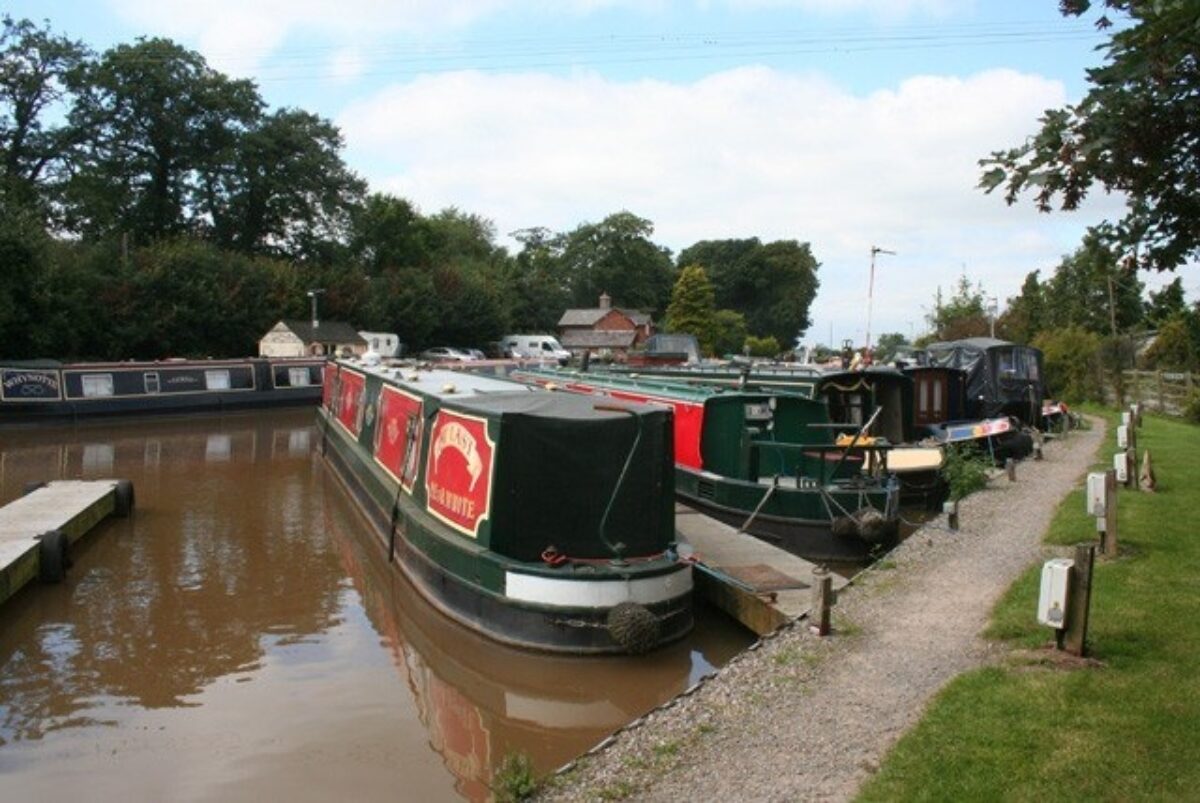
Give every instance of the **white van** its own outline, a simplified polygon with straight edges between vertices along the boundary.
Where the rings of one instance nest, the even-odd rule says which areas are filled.
[[[501,342],[501,346],[509,352],[513,357],[552,360],[556,361],[561,365],[566,365],[570,359],[571,355],[553,336],[538,334],[533,335],[505,335]]]

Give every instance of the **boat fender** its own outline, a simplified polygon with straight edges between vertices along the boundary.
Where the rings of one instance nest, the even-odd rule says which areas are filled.
[[[134,491],[132,482],[129,480],[119,480],[114,491],[114,514],[122,518],[127,517],[132,513],[134,502]]]
[[[609,611],[607,618],[607,628],[614,641],[630,654],[646,653],[659,642],[659,621],[646,607],[634,602],[626,601],[618,604]]]
[[[831,531],[835,537],[844,538],[859,537],[859,531],[857,523],[853,516],[836,516],[831,523]]]
[[[67,552],[68,544],[68,537],[60,530],[55,529],[38,536],[39,544],[39,578],[41,582],[50,584],[57,583],[62,581],[70,564]]]
[[[890,527],[886,517],[879,511],[873,508],[865,507],[856,512],[855,517],[858,527],[860,537],[869,543],[880,543],[888,539]]]

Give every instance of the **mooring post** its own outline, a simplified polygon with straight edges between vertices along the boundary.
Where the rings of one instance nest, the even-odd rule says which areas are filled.
[[[1007,477],[1010,482],[1016,482],[1016,462],[1014,458],[1010,457],[1006,459],[1005,466]]]
[[[833,601],[832,580],[826,567],[819,565],[813,569],[812,600],[812,609],[810,613],[810,631],[819,636],[827,636],[831,629],[831,609]]]
[[[947,515],[947,525],[950,530],[955,531],[959,530],[959,505],[958,500],[951,500],[944,503],[943,510]]]
[[[1064,650],[1081,658],[1087,653],[1086,637],[1087,633],[1095,549],[1095,544],[1084,543],[1076,545],[1071,577],[1066,626],[1063,637]]]
[[[1041,430],[1035,430],[1033,437],[1033,456],[1035,461],[1043,459],[1043,454],[1044,436]]]
[[[1104,489],[1105,487],[1104,526],[1100,541],[1102,554],[1112,557],[1117,554],[1118,534],[1117,512],[1118,506],[1117,479],[1115,470],[1110,469],[1105,472]]]
[[[1130,460],[1128,477],[1130,482],[1129,487],[1137,491],[1140,487],[1138,472],[1137,441],[1137,426],[1135,420],[1136,416],[1130,415],[1130,424],[1127,430],[1128,434],[1129,448],[1129,460]]]

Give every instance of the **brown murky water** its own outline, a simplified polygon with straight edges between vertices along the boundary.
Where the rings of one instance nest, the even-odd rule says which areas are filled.
[[[487,781],[507,751],[525,751],[541,771],[561,765],[622,724],[676,694],[742,649],[750,638],[719,614],[704,610],[690,639],[640,658],[573,659],[537,656],[499,646],[462,629],[430,610],[387,563],[344,494],[312,451],[316,441],[311,408],[219,417],[145,420],[52,429],[0,431],[0,504],[19,496],[27,482],[59,478],[125,477],[134,481],[137,503],[131,519],[110,519],[73,549],[74,566],[61,586],[30,586],[0,610],[0,788],[5,799],[170,800],[330,799],[481,800],[488,796]]]

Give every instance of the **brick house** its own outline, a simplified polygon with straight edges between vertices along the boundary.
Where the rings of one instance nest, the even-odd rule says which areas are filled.
[[[601,356],[618,356],[642,345],[655,331],[650,315],[639,311],[612,307],[610,295],[602,292],[597,308],[566,310],[558,323],[559,339],[564,348],[575,354],[591,351]]]

